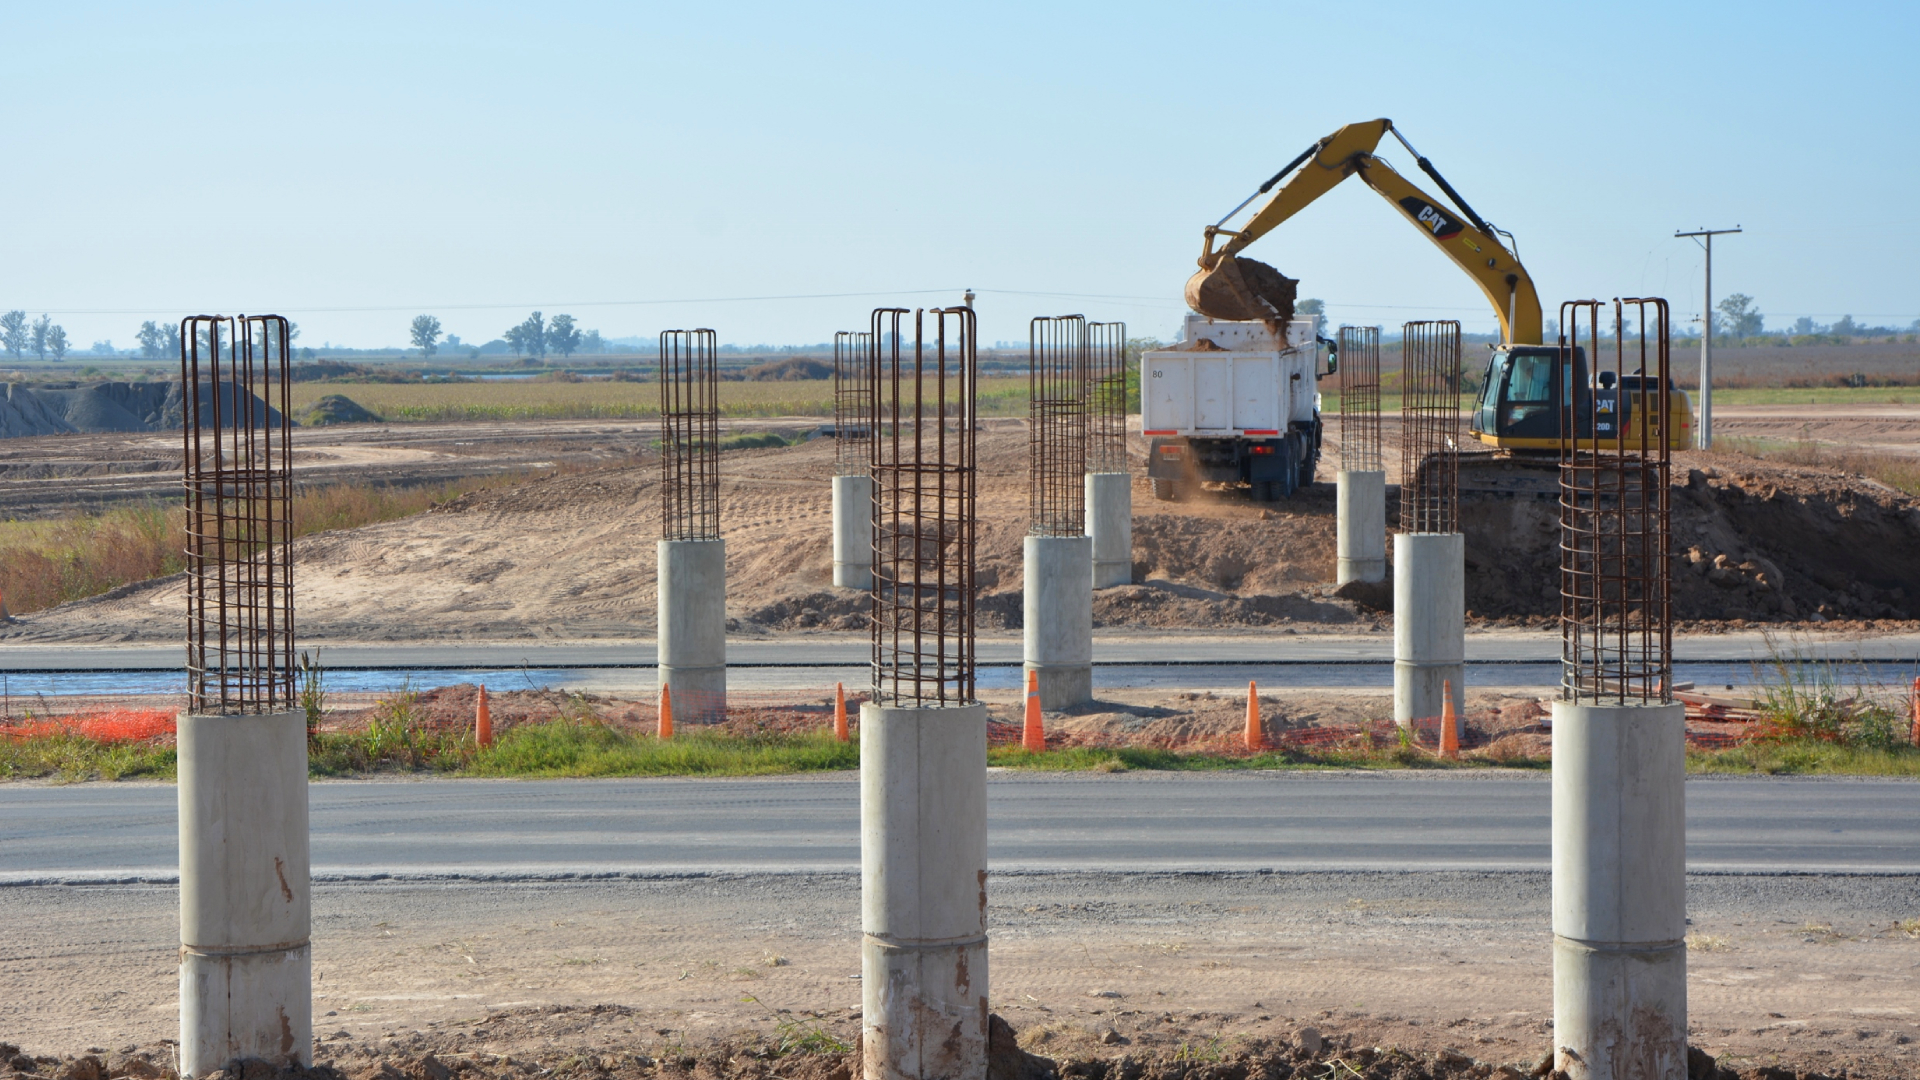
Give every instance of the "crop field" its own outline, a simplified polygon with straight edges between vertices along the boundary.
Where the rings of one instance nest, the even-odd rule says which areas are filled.
[[[641,418],[657,415],[660,391],[656,381],[571,381],[502,380],[486,382],[434,383],[298,383],[291,389],[294,416],[304,416],[320,398],[339,393],[390,422],[414,421]],[[723,415],[737,417],[832,416],[834,387],[831,380],[720,382],[719,397]],[[1028,379],[1002,376],[980,379],[978,405],[982,415],[1018,415],[1027,411]]]

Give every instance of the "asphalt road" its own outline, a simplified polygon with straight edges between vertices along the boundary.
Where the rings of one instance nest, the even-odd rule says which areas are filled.
[[[1549,859],[1549,784],[1544,776],[1260,773],[1200,775],[1138,773],[1123,775],[995,773],[990,780],[990,865],[1000,872],[1224,870],[1545,870]],[[445,877],[485,880],[543,880],[572,876],[847,871],[857,868],[857,780],[851,773],[795,778],[700,780],[322,782],[311,786],[314,870],[318,878]],[[1920,873],[1920,783],[1894,780],[1697,779],[1688,783],[1689,868],[1696,873]],[[174,788],[156,784],[89,784],[75,787],[0,785],[0,883],[172,879],[177,862]]]

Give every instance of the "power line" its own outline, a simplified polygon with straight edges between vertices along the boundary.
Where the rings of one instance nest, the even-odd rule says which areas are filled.
[[[916,290],[874,290],[841,293],[632,300],[488,303],[478,304],[424,304],[345,307],[317,307],[291,306],[283,309],[303,314],[426,311],[548,309],[714,303],[762,302],[795,300],[960,293],[961,289],[920,289]],[[168,314],[180,309],[151,307],[135,309],[41,309],[44,313],[70,315],[117,315]]]

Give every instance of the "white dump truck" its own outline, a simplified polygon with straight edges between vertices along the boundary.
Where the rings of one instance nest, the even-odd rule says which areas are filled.
[[[1317,381],[1337,367],[1335,345],[1320,334],[1320,315],[1299,315],[1285,325],[1284,341],[1264,323],[1215,320],[1189,313],[1181,341],[1169,349],[1142,354],[1141,393],[1143,433],[1148,441],[1148,472],[1156,499],[1176,501],[1203,483],[1249,486],[1255,500],[1270,501],[1286,498],[1313,481],[1320,453],[1322,429]]]

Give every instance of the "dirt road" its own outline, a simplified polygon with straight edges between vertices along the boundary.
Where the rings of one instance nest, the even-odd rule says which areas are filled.
[[[1482,1060],[1530,1065],[1547,1045],[1551,1015],[1548,876],[1541,874],[1405,873],[995,875],[990,887],[992,1008],[1012,1021],[1028,1048],[1052,1055],[1218,1047],[1250,1033],[1286,1034],[1307,1023],[1372,1044],[1457,1049]],[[858,882],[854,875],[769,875],[564,884],[442,886],[367,882],[315,888],[315,1058],[350,1062],[355,1050],[404,1050],[434,1044],[540,1059],[608,1047],[660,1056],[811,1015],[846,1040],[856,1030]],[[1690,880],[1690,1009],[1695,1045],[1757,1063],[1783,1053],[1835,1073],[1848,1063],[1875,1062],[1877,1076],[1920,1069],[1920,939],[1894,924],[1920,915],[1914,878],[1695,877]],[[7,888],[0,998],[8,1003],[4,1036],[36,1052],[117,1049],[175,1033],[177,894],[166,887]],[[554,1014],[553,1006],[615,1005],[620,1008]]]

